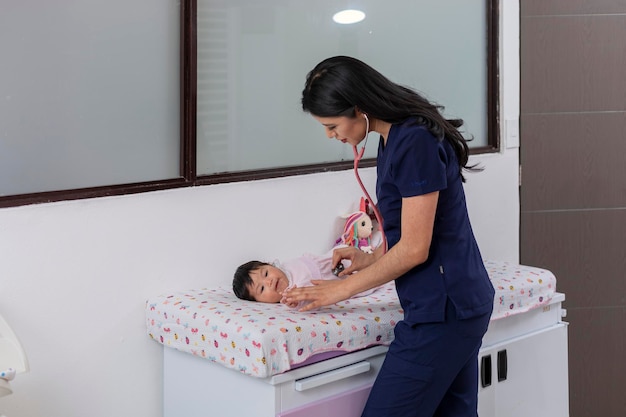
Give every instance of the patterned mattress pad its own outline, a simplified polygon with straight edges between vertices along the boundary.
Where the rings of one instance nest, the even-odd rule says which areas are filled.
[[[484,263],[495,291],[494,307],[491,320],[498,320],[513,315],[520,314],[549,303],[556,292],[556,277],[550,270],[507,262],[485,261]]]
[[[392,282],[383,286],[370,295],[351,299],[311,312],[302,313],[282,305],[244,301],[236,298],[229,287],[182,291],[153,297],[146,302],[146,322],[148,335],[158,343],[217,363],[254,377],[264,378],[290,370],[320,354],[337,351],[348,352],[359,350],[374,345],[387,345],[392,342],[394,325],[404,318],[394,286]],[[486,261],[485,265],[496,290],[492,320],[502,319],[549,303],[556,288],[556,279],[551,272],[543,269],[504,262]]]

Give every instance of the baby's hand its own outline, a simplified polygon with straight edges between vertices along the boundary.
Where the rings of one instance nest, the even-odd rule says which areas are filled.
[[[288,302],[286,301],[285,292],[290,289],[297,288],[297,286],[295,285],[288,288],[283,292],[283,296],[281,300],[280,299],[280,303],[284,304],[291,308],[293,308],[297,307],[299,303],[294,301],[290,302]]]

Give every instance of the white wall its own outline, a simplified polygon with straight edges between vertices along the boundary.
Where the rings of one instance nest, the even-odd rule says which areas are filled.
[[[96,417],[125,416],[152,417],[161,415],[161,347],[145,334],[143,306],[148,297],[169,291],[229,284],[235,266],[252,257],[268,258],[296,256],[305,251],[324,251],[336,237],[337,216],[351,209],[361,193],[350,171],[269,180],[172,190],[134,195],[0,209],[0,312],[18,334],[27,353],[31,370],[13,380],[14,394],[0,399],[0,412],[9,417],[59,416]],[[518,150],[513,141],[507,140],[501,153],[471,158],[485,167],[485,172],[469,175],[466,189],[473,226],[485,258],[518,261],[519,241]],[[504,23],[501,69],[502,87],[501,118],[517,123],[519,94],[517,1],[501,5]],[[375,173],[373,169],[363,169],[362,176],[372,193]]]

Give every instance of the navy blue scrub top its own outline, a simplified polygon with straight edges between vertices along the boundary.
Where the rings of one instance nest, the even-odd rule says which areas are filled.
[[[410,119],[402,123],[392,125],[386,144],[380,139],[377,161],[377,198],[389,247],[393,247],[400,239],[402,198],[417,196],[439,191],[439,195],[430,250],[428,259],[396,280],[396,286],[400,301],[405,313],[405,320],[410,323],[444,322],[447,299],[454,304],[458,319],[470,318],[492,312],[494,291],[488,276],[470,224],[462,182],[456,155],[451,145],[445,140],[441,141],[434,137],[426,128]]]

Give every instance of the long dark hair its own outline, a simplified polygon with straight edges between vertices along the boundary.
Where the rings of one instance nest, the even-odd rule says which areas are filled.
[[[409,118],[413,118],[416,124],[424,125],[438,140],[447,140],[455,151],[459,164],[459,173],[465,182],[461,170],[477,170],[476,166],[468,166],[469,150],[466,140],[458,130],[463,124],[463,119],[446,119],[442,115],[443,106],[432,103],[412,89],[395,83],[362,61],[348,56],[335,56],[324,60],[308,73],[302,96],[302,107],[304,111],[319,117],[356,117],[356,108],[372,117],[393,124],[402,122]]]

